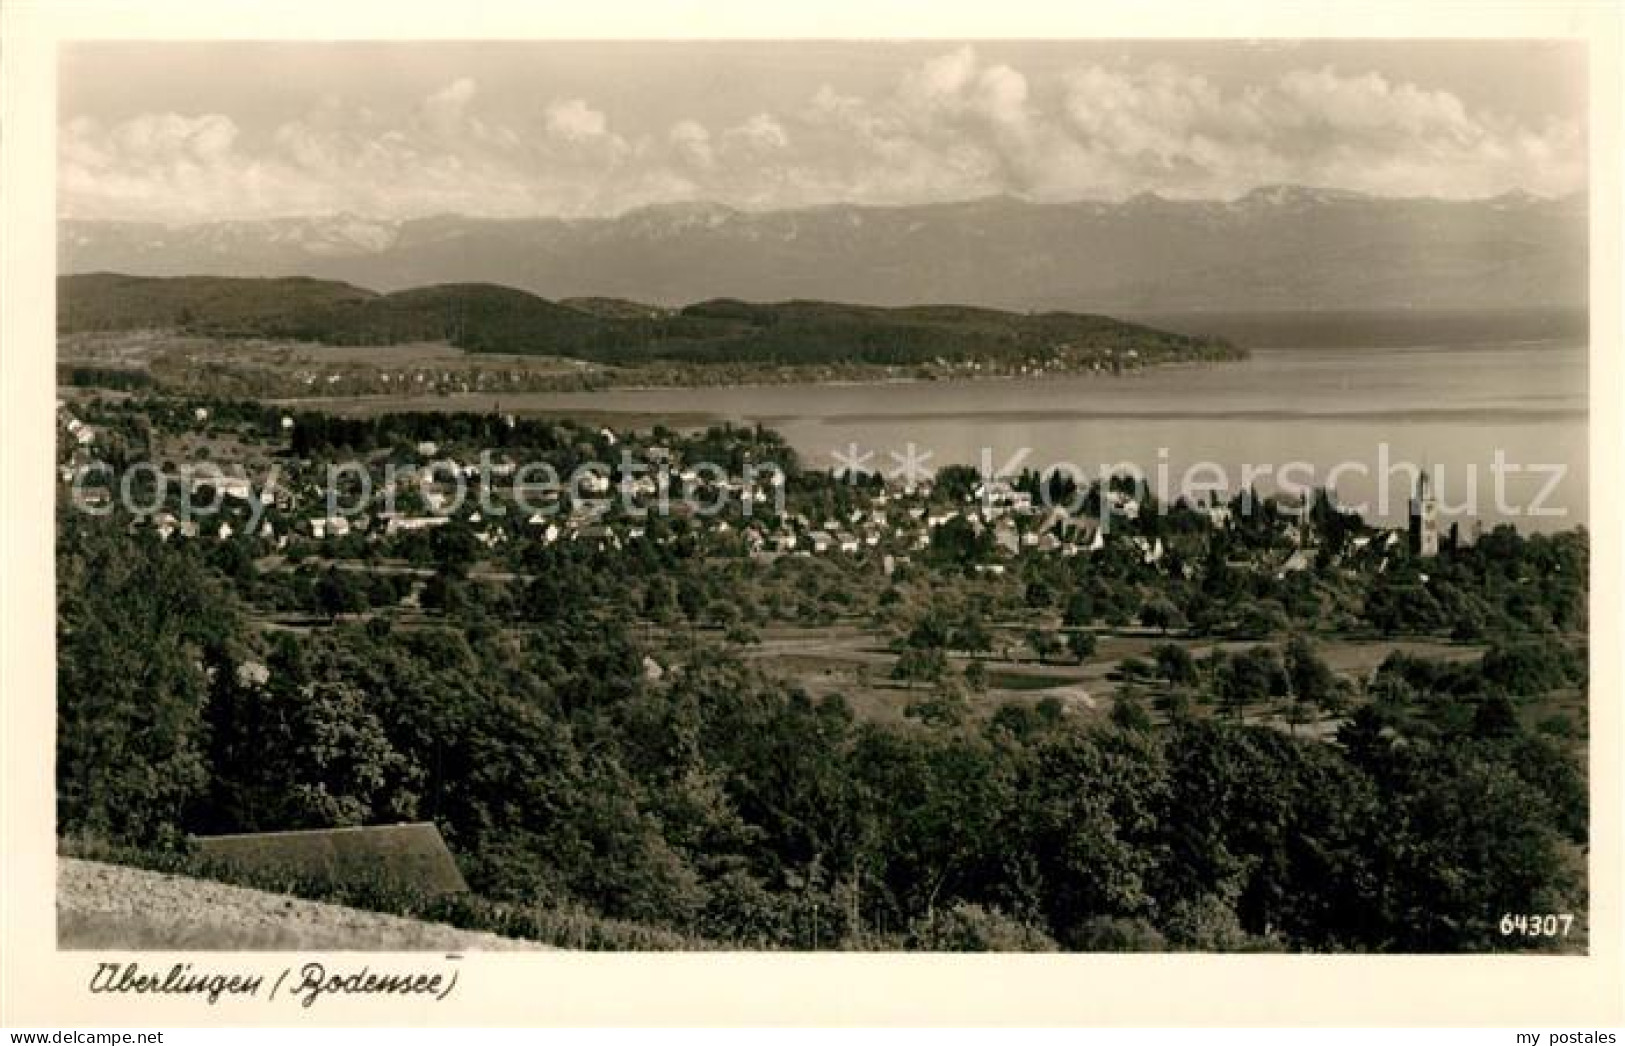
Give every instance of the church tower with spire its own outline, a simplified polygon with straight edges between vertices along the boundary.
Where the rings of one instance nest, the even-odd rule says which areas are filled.
[[[1409,508],[1409,528],[1410,548],[1413,555],[1428,558],[1436,556],[1439,548],[1439,526],[1436,501],[1432,490],[1428,472],[1424,469],[1418,475]]]

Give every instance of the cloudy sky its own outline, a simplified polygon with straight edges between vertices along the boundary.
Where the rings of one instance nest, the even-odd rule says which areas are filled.
[[[679,43],[75,44],[61,52],[59,107],[59,208],[64,217],[176,221],[348,212],[385,219],[449,213],[489,216],[605,216],[656,202],[707,200],[756,210],[828,203],[924,203],[1006,194],[1037,200],[1121,199],[1147,190],[1174,197],[1232,198],[1262,184],[1301,183],[1396,196],[1481,197],[1519,189],[1552,196],[1585,188],[1585,54],[1578,46],[1549,43],[1001,42],[979,43]]]

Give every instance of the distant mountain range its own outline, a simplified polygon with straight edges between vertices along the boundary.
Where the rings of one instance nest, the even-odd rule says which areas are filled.
[[[821,299],[888,305],[935,301],[1021,310],[1050,309],[1150,313],[1176,310],[1466,308],[1583,304],[1587,298],[1588,214],[1583,196],[1548,199],[1517,193],[1476,201],[1380,198],[1342,191],[1283,186],[1256,190],[1234,201],[1174,201],[1147,194],[1119,203],[1042,204],[1001,197],[951,204],[889,207],[834,206],[751,213],[713,204],[663,204],[604,219],[499,220],[446,216],[387,223],[346,215],[186,225],[63,220],[58,230],[62,273],[109,271],[142,275],[312,276],[386,290],[446,283],[499,283],[546,297],[624,299],[668,305],[724,296],[750,300]]]

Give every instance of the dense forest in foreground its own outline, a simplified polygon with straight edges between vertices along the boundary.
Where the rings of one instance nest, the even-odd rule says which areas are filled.
[[[1221,339],[1172,333],[1103,316],[1061,312],[1027,314],[948,305],[889,308],[808,301],[759,304],[720,299],[671,310],[605,299],[553,302],[521,290],[488,284],[443,285],[379,294],[343,283],[300,278],[252,279],[206,277],[149,278],[92,273],[58,277],[58,330],[65,333],[166,329],[211,337],[281,339],[336,345],[382,345],[444,341],[472,352],[564,356],[620,366],[656,362],[810,365],[838,363],[909,365],[934,361],[1089,362],[1132,352],[1138,361],[1238,358],[1240,351]]]
[[[100,517],[63,507],[58,530],[58,825],[70,849],[185,869],[187,834],[430,820],[440,826],[475,892],[465,900],[359,899],[576,946],[1052,950],[1480,951],[1541,946],[1498,929],[1503,916],[1584,910],[1588,821],[1584,767],[1567,739],[1520,721],[1518,702],[1560,686],[1585,686],[1585,659],[1557,631],[1584,627],[1585,534],[1523,538],[1506,528],[1427,564],[1457,608],[1481,604],[1482,658],[1448,665],[1395,654],[1352,697],[1317,657],[1312,637],[1194,662],[1171,648],[1142,669],[1173,687],[1155,722],[1142,701],[1118,700],[1110,717],[1081,717],[1054,699],[1008,703],[977,716],[971,673],[947,669],[942,650],[974,645],[918,587],[933,578],[978,577],[951,527],[921,559],[919,582],[878,581],[877,606],[904,609],[899,664],[933,662],[903,723],[866,720],[839,694],[816,697],[741,654],[750,640],[711,626],[725,609],[751,613],[750,579],[780,573],[801,585],[832,568],[817,560],[731,566],[691,538],[619,551],[585,545],[525,546],[526,579],[498,586],[466,577],[473,546],[462,528],[444,528],[424,546],[441,569],[425,594],[423,620],[359,613],[343,598],[315,628],[265,627],[247,597],[300,580],[260,571],[252,540],[169,541],[119,515]],[[1136,557],[1026,561],[1025,581],[1006,582],[1030,608],[1084,605],[1077,615],[1202,629],[1201,601],[1241,604],[1314,596],[1313,575],[1240,575],[1223,565],[1249,538],[1245,529],[1201,572],[1174,583]],[[1396,586],[1405,563],[1373,578],[1350,577],[1361,617],[1383,631],[1448,629],[1453,614],[1422,589]],[[1330,740],[1245,720],[1249,704],[1278,697],[1342,708],[1345,720]],[[656,673],[647,660],[656,628],[685,638]],[[762,434],[713,432],[712,460]],[[457,431],[448,420],[414,415],[390,425],[440,425],[442,441]],[[1281,636],[1293,629],[1284,615],[1245,629]],[[807,475],[805,497],[848,491]],[[864,590],[836,576],[820,600]],[[382,422],[344,430],[394,442]],[[344,595],[334,570],[315,582]],[[565,446],[590,436],[566,427]]]
[[[478,896],[529,909],[580,909],[676,934],[691,946],[1141,950],[1161,948],[1456,951],[1517,947],[1495,932],[1501,913],[1583,910],[1584,779],[1551,740],[1483,719],[1398,740],[1375,715],[1357,716],[1338,748],[1262,726],[1189,718],[1157,732],[1134,722],[1079,726],[1052,705],[1008,706],[983,727],[945,719],[904,729],[857,722],[840,700],[810,701],[713,648],[697,648],[669,686],[650,685],[630,631],[596,598],[602,578],[584,569],[551,578],[521,639],[485,625],[404,632],[350,625],[311,635],[251,636],[221,578],[189,551],[76,518],[65,530],[61,561],[60,824],[62,832],[160,848],[198,832],[431,819],[442,826]]]

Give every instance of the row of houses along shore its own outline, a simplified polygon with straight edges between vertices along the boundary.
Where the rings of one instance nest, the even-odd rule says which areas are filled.
[[[642,446],[639,472],[579,471],[563,480],[525,481],[526,470],[508,456],[465,462],[431,442],[419,442],[407,459],[317,478],[322,469],[311,461],[281,461],[255,479],[240,461],[189,462],[149,473],[150,493],[127,507],[131,529],[149,529],[163,540],[258,538],[281,550],[356,540],[375,542],[445,527],[463,528],[488,549],[512,543],[586,543],[611,551],[641,540],[667,544],[685,536],[708,539],[710,552],[732,552],[767,562],[782,556],[875,556],[889,569],[928,549],[943,527],[959,527],[991,553],[978,570],[1002,573],[1004,560],[1026,555],[1091,556],[1111,551],[1134,556],[1149,567],[1162,563],[1173,545],[1190,545],[1199,537],[1187,528],[1165,538],[1148,520],[1143,499],[1113,483],[1099,490],[1095,512],[1044,503],[1007,478],[985,478],[958,499],[947,498],[930,479],[854,485],[845,499],[851,507],[837,515],[798,508],[797,482],[771,466],[728,477],[681,462],[681,452],[659,444]],[[62,441],[69,451],[58,476],[80,508],[101,513],[113,511],[115,477],[95,466],[96,429],[59,408]],[[1275,513],[1273,553],[1236,564],[1288,573],[1314,565],[1318,544],[1305,503],[1298,501]],[[1354,537],[1342,555],[1376,555],[1378,570],[1406,542],[1404,531],[1375,529]],[[1208,532],[1232,528],[1237,508],[1215,498],[1178,507]],[[611,445],[624,438],[606,429],[599,435]]]

